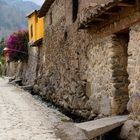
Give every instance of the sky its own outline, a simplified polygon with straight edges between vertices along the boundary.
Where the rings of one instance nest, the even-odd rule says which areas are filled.
[[[45,0],[23,0],[26,1],[30,1],[34,2],[39,5],[42,5]]]

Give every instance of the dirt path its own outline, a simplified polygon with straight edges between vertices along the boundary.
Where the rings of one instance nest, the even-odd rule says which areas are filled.
[[[56,137],[55,132],[55,127],[60,121],[61,123],[61,119],[65,117],[62,114],[55,110],[49,108],[43,103],[42,103],[34,98],[28,93],[11,85],[7,84],[7,80],[5,79],[0,79],[0,140],[56,140],[60,139]]]

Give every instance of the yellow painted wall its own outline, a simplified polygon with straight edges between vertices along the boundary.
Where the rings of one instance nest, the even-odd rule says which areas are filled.
[[[44,34],[44,17],[40,18],[37,17],[37,12],[33,12],[32,14],[28,16],[28,24],[29,38],[29,42],[32,43],[36,41],[41,38],[43,38]],[[33,27],[32,31],[33,29],[33,35],[31,38],[31,26]]]
[[[42,18],[38,18],[37,27],[37,34],[36,35],[37,39],[39,39],[43,37],[44,35],[44,17]]]
[[[30,16],[28,16],[28,24],[29,38],[29,42],[34,42],[36,39],[36,13],[34,13]],[[31,37],[31,26],[33,26],[33,37]]]

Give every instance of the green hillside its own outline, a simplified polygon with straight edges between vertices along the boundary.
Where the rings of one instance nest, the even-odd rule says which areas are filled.
[[[5,37],[5,36],[13,31],[14,31],[21,28],[27,28],[27,19],[25,18],[27,14],[28,13],[35,9],[38,9],[39,7],[39,6],[32,2],[26,1],[28,2],[25,2],[21,0],[0,0],[0,38]]]

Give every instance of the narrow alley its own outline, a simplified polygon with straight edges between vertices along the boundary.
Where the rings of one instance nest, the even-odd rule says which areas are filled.
[[[0,0],[0,140],[140,140],[140,0],[11,0]]]
[[[58,139],[55,135],[55,127],[61,120],[64,116],[55,110],[49,108],[38,100],[34,98],[28,93],[20,89],[8,84],[7,85],[8,81],[7,79],[0,79],[0,140],[58,140]]]
[[[94,138],[103,134],[119,126],[124,123],[125,120],[126,122],[127,116],[121,117],[121,116],[109,118],[103,118],[106,120],[92,121],[83,123],[75,124],[71,122],[70,118],[69,118],[55,109],[48,107],[48,105],[37,97],[33,96],[29,93],[23,90],[18,87],[8,84],[8,78],[0,78],[0,140],[62,140],[86,140]],[[86,132],[86,136],[84,132],[84,130]],[[110,129],[109,127],[110,124]],[[88,134],[88,139],[87,137]]]

